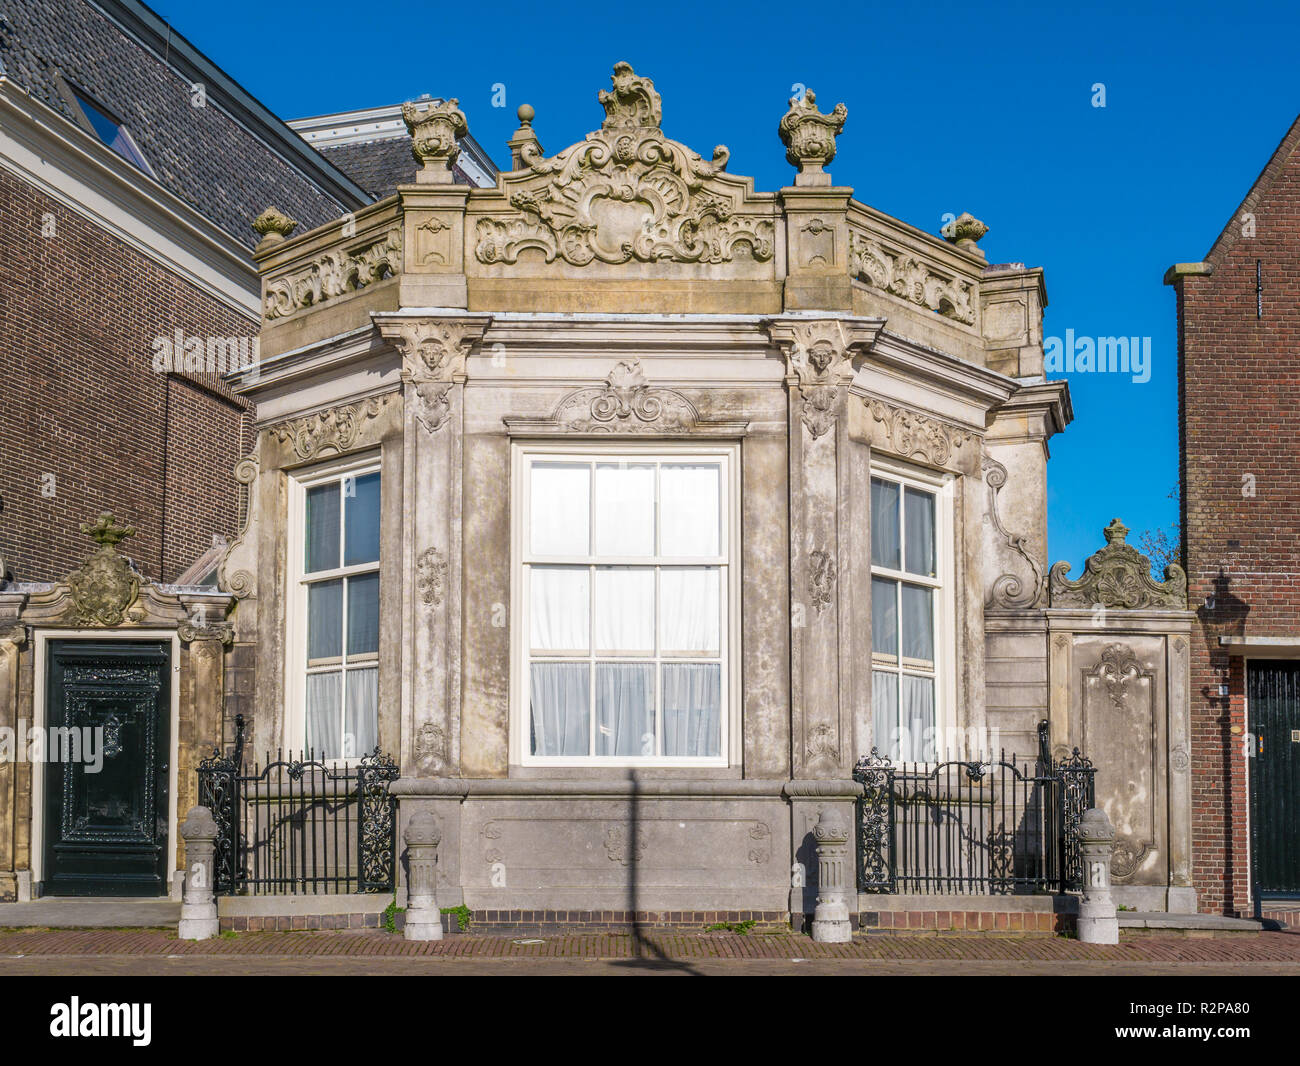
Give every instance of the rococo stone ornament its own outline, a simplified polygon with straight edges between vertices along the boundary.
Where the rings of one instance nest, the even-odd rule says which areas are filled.
[[[714,180],[724,172],[729,152],[723,145],[715,148],[712,163],[662,134],[660,98],[649,79],[637,76],[626,62],[614,67],[613,90],[598,94],[606,113],[601,129],[551,158],[542,158],[532,143],[524,144],[522,159],[528,168],[505,179],[511,205],[521,213],[517,219],[480,218],[476,230],[474,255],[483,264],[513,264],[527,249],[541,252],[548,264],[558,259],[578,268],[592,263],[621,264],[630,262],[727,263],[742,255],[761,262],[772,259],[775,248],[774,222],[741,212],[735,182],[728,186]]]
[[[458,141],[468,133],[467,117],[459,110],[457,98],[433,101],[422,107],[408,101],[402,105],[403,118],[412,137],[412,152],[416,160],[426,172],[443,172],[446,176],[445,181],[451,181],[451,168],[460,153]]]
[[[965,250],[978,253],[977,243],[989,232],[989,227],[966,211],[941,227],[941,235],[948,241]]]
[[[1071,568],[1069,562],[1061,561],[1052,566],[1049,572],[1049,600],[1052,607],[1091,607],[1097,605],[1127,609],[1165,608],[1187,609],[1187,580],[1184,570],[1174,562],[1165,567],[1165,580],[1159,583],[1150,576],[1150,560],[1124,541],[1129,529],[1116,517],[1103,531],[1107,544],[1087,560],[1083,576],[1075,582],[1066,577]]]
[[[797,184],[829,184],[829,175],[824,174],[824,168],[832,162],[836,154],[836,138],[842,130],[847,118],[847,109],[843,103],[838,103],[830,114],[823,114],[817,110],[815,93],[807,88],[803,94],[789,99],[789,110],[779,123],[778,132],[782,142],[787,147],[787,160],[800,171]]]
[[[1002,522],[998,506],[998,494],[1007,481],[1007,468],[987,455],[982,462],[988,489],[988,517],[998,535],[1001,554],[1020,572],[1008,571],[999,574],[989,589],[986,599],[987,605],[1007,609],[1015,609],[1039,606],[1044,593],[1043,569],[1027,549],[1025,537],[1011,533]]]
[[[79,528],[99,546],[79,569],[70,574],[66,581],[72,600],[71,619],[74,623],[101,626],[118,626],[125,621],[127,608],[137,599],[141,581],[127,557],[118,552],[117,544],[136,533],[134,527],[120,525],[111,512],[101,512],[95,523],[83,523]]]
[[[402,230],[395,226],[377,235],[367,235],[355,243],[320,254],[303,265],[266,283],[263,311],[265,320],[271,321],[397,275],[402,270]]]
[[[874,288],[935,312],[965,325],[973,325],[976,320],[974,290],[971,282],[941,272],[911,253],[890,246],[879,238],[854,232],[850,235],[849,248],[850,273],[852,277]]]
[[[314,414],[286,421],[271,427],[268,432],[281,442],[289,444],[299,459],[308,460],[333,452],[344,453],[355,444],[366,422],[375,418],[382,412],[384,401],[376,396],[357,403],[345,405],[321,411]]]
[[[287,216],[277,208],[272,206],[263,211],[251,224],[251,228],[262,238],[261,243],[279,243],[288,238],[299,225],[297,221]]]
[[[918,459],[932,466],[943,467],[948,466],[955,452],[974,440],[973,434],[907,409],[895,406],[874,398],[863,398],[874,421],[882,424],[887,440],[886,450],[905,459]]]

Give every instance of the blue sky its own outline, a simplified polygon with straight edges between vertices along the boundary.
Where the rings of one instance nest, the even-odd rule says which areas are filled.
[[[850,115],[831,171],[858,199],[923,229],[937,231],[946,212],[970,211],[992,228],[981,244],[992,262],[1017,261],[1045,267],[1049,299],[1045,335],[1151,337],[1153,368],[1146,384],[1121,375],[1069,374],[1077,421],[1051,443],[1049,553],[1075,566],[1102,543],[1101,528],[1117,514],[1137,533],[1175,521],[1170,492],[1177,480],[1176,326],[1173,293],[1161,283],[1168,264],[1201,259],[1300,110],[1299,7],[1293,3],[1078,4],[928,4],[652,3],[368,3],[226,0],[220,6],[153,0],[171,24],[285,119],[396,102],[426,93],[458,97],[476,139],[503,165],[520,102],[536,107],[535,129],[549,153],[597,128],[602,112],[594,97],[619,59],[653,79],[663,98],[665,131],[708,157],[719,141],[731,147],[730,173],[754,175],[758,189],[777,189],[791,179],[775,129],[796,82],[813,88],[824,111],[843,100]],[[1092,106],[1095,83],[1105,84],[1106,107]],[[497,84],[505,86],[506,108],[491,106]]]

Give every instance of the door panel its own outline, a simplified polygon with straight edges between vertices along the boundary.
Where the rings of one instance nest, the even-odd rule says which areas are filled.
[[[1300,897],[1300,713],[1300,663],[1288,661],[1250,661],[1247,673],[1248,708],[1254,758],[1250,759],[1252,870],[1255,885],[1262,898]]]
[[[125,642],[54,641],[49,644],[47,675],[44,895],[152,896],[165,894],[168,863],[170,716],[170,644]]]

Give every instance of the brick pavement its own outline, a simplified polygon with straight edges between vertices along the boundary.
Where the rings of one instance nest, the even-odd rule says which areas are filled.
[[[454,935],[435,943],[415,943],[379,930],[244,933],[202,942],[179,941],[169,930],[16,930],[0,932],[0,963],[20,957],[175,959],[428,958],[472,960],[735,960],[884,961],[905,962],[1072,963],[1230,965],[1264,963],[1300,967],[1300,933],[1272,932],[1247,937],[1211,938],[1145,936],[1109,946],[1083,944],[1070,938],[939,935],[909,937],[878,934],[857,935],[850,944],[826,945],[792,933],[721,933],[651,930],[639,939],[630,934],[598,933],[543,935]]]

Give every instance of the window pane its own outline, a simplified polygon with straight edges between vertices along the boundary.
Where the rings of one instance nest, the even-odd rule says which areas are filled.
[[[348,579],[348,609],[347,654],[351,656],[377,652],[379,640],[379,574],[366,574]]]
[[[900,758],[918,761],[929,761],[935,757],[934,681],[930,678],[912,676],[904,674],[902,678],[900,721]]]
[[[654,485],[655,469],[653,464],[645,465],[599,463],[596,467],[596,553],[605,556],[652,556],[654,552]]]
[[[321,758],[343,758],[341,731],[341,672],[307,674],[306,697],[306,745],[310,752]]]
[[[375,472],[361,476],[345,478],[342,483],[345,512],[345,532],[344,565],[355,565],[379,560],[380,501],[380,474]]]
[[[589,554],[590,508],[590,469],[587,464],[557,463],[533,463],[531,470],[531,551],[537,555],[585,556]]]
[[[662,669],[663,734],[663,754],[667,756],[719,756],[721,752],[721,667],[717,664],[665,664]]]
[[[663,464],[660,471],[661,555],[668,557],[717,557],[720,553],[721,498],[720,491],[721,468],[717,463],[703,464]]]
[[[893,656],[898,655],[898,631],[896,598],[897,582],[873,577],[872,582],[872,652]]]
[[[902,611],[903,615],[902,636],[903,655],[905,659],[933,662],[934,654],[932,602],[933,590],[904,583],[902,590]]]
[[[584,756],[589,754],[590,686],[590,667],[585,663],[536,663],[531,665],[531,750],[533,754],[553,756],[557,755]]]
[[[872,477],[871,484],[871,538],[872,564],[893,569],[900,569],[899,518],[899,485]]]
[[[651,756],[656,755],[654,699],[654,666],[649,664],[596,664],[596,755]]]
[[[305,568],[307,573],[338,568],[340,564],[339,525],[340,487],[337,482],[307,489],[306,497],[306,545]]]
[[[872,671],[873,746],[881,753],[893,759],[899,758],[898,750],[897,715],[898,679],[897,674],[881,671]]]
[[[332,580],[310,584],[308,591],[308,660],[342,656],[342,580]]]
[[[377,726],[378,678],[378,668],[369,668],[348,670],[346,676],[346,701],[343,744],[344,757],[359,758],[375,750],[378,744]]]
[[[584,651],[589,650],[590,570],[583,568],[531,567],[531,647],[536,650],[557,651]]]
[[[618,568],[598,568],[595,577],[595,628],[596,650],[601,651],[627,653],[636,652],[652,654],[654,650],[654,571],[650,569]]]
[[[936,577],[935,552],[935,497],[930,493],[908,487],[905,491],[905,549],[906,571],[931,577]]]
[[[665,568],[660,571],[660,644],[663,654],[697,653],[718,654],[720,646],[720,573],[717,568],[685,569]]]

